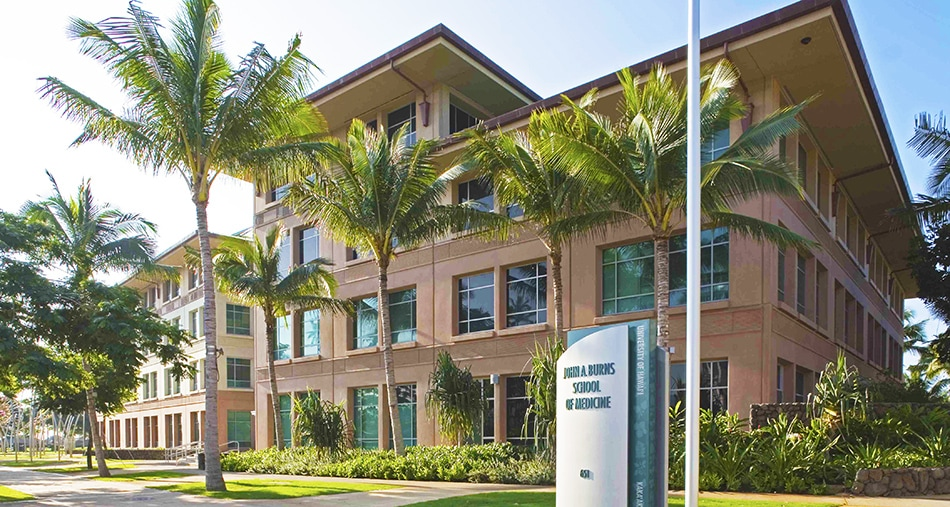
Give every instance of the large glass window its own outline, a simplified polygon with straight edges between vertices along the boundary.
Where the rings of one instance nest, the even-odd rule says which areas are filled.
[[[203,336],[203,306],[189,312],[189,332],[195,337]]]
[[[404,444],[406,447],[418,445],[417,434],[417,399],[416,395],[417,391],[415,384],[396,385],[397,408],[399,415]],[[389,444],[390,449],[394,448],[394,441],[390,433]]]
[[[227,438],[229,442],[236,441],[242,449],[248,449],[252,447],[251,430],[251,413],[248,411],[228,411],[227,416]]]
[[[409,126],[406,132],[406,144],[412,146],[416,141],[416,105],[414,102],[391,112],[387,116],[387,136],[391,139],[395,134],[404,124],[408,124]]]
[[[541,262],[507,269],[507,299],[506,322],[507,327],[513,327],[531,324],[543,323],[547,321],[546,296],[547,289],[546,276],[546,262]]]
[[[805,385],[805,372],[800,370],[796,369],[795,376],[795,402],[804,402],[806,398]]]
[[[292,332],[291,325],[291,315],[277,318],[275,350],[274,353],[274,360],[290,359],[291,355]]]
[[[494,276],[492,272],[479,274],[460,278],[458,282],[459,314],[459,334],[488,330],[494,329]]]
[[[319,230],[315,227],[310,227],[298,231],[298,242],[299,258],[298,260],[300,264],[305,264],[315,260],[319,257]]]
[[[234,358],[226,358],[227,388],[251,388],[251,361],[248,359]]]
[[[524,445],[532,443],[535,436],[534,427],[528,415],[527,410],[530,402],[526,392],[526,384],[529,379],[526,375],[506,378],[506,431],[507,441],[517,445]],[[527,431],[524,431],[526,418],[528,418]]]
[[[379,447],[378,434],[379,414],[378,409],[379,396],[377,388],[356,388],[354,392],[354,446],[358,448],[367,449],[375,449]]]
[[[226,304],[226,333],[234,335],[243,335],[247,336],[251,335],[250,316],[251,311],[249,307],[231,304]]]
[[[281,235],[278,253],[278,272],[281,278],[287,276],[290,272],[292,260],[291,251],[291,240],[286,232]]]
[[[700,407],[715,412],[722,412],[728,410],[728,360],[707,361],[701,362],[700,375]],[[670,371],[670,384],[671,394],[670,398],[671,406],[679,402],[685,403],[686,397],[686,365],[683,363],[671,364]]]
[[[292,184],[286,184],[271,190],[270,194],[270,198],[269,202],[279,201],[285,197],[289,190]]]
[[[725,300],[729,299],[729,233],[727,228],[721,227],[714,229],[703,230],[701,234],[701,302]],[[679,235],[670,239],[670,306],[684,305],[686,301],[686,235]]]
[[[194,392],[199,390],[199,377],[202,373],[200,369],[199,361],[196,360],[189,363],[189,365],[193,368],[193,372],[190,377],[190,391]]]
[[[320,355],[321,350],[320,339],[320,312],[316,309],[312,309],[303,312],[301,319],[301,336],[300,357]]]
[[[390,322],[393,343],[401,343],[415,341],[416,337],[416,291],[414,287],[403,291],[391,292],[389,296]],[[374,296],[357,301],[355,328],[354,349],[372,347],[378,345],[378,298]]]
[[[280,416],[282,428],[282,439],[284,447],[290,447],[292,442],[291,436],[292,434],[292,420],[291,416],[293,403],[291,395],[287,394],[279,395],[279,400]]]
[[[701,144],[701,163],[704,164],[717,159],[727,150],[730,144],[730,132],[728,126],[724,129],[720,130],[713,134],[713,137],[705,142]]]
[[[602,300],[603,314],[605,315],[652,309],[654,305],[654,249],[652,240],[603,250],[602,271]]]
[[[157,371],[152,371],[149,375],[150,398],[154,399],[158,397],[158,384]]]
[[[468,128],[475,126],[479,119],[453,104],[450,104],[449,109],[449,115],[450,133],[455,133]]]
[[[786,283],[786,257],[785,250],[780,248],[778,251],[777,276],[777,297],[779,301],[785,301]]]
[[[459,203],[474,201],[477,203],[477,207],[483,211],[491,212],[494,211],[494,200],[493,189],[491,181],[485,178],[477,178],[475,179],[459,183]]]
[[[797,266],[796,270],[797,276],[796,299],[796,307],[798,312],[802,314],[806,313],[806,286],[807,260],[803,255],[799,254],[797,256]]]
[[[480,422],[476,424],[473,442],[482,444],[494,442],[494,386],[488,378],[479,380],[482,392],[482,396],[485,401],[485,405]]]

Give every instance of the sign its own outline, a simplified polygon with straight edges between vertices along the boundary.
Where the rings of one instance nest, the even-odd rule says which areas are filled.
[[[657,457],[656,423],[656,364],[655,325],[649,320],[568,332],[568,347],[557,363],[557,486],[556,503],[558,507],[586,505],[651,507],[657,504],[657,465],[665,462]]]

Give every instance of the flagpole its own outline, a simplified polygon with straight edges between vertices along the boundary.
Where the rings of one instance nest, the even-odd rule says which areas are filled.
[[[701,217],[700,196],[701,190],[700,125],[700,73],[699,0],[688,0],[687,97],[687,192],[686,211],[687,225],[686,229],[687,263],[686,370],[686,434],[685,507],[698,507],[699,449],[700,334],[700,259]]]

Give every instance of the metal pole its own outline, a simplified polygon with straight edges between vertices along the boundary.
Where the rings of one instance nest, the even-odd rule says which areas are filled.
[[[698,507],[699,449],[700,330],[700,262],[701,214],[700,197],[701,193],[700,122],[700,73],[699,0],[689,0],[688,16],[687,87],[687,192],[686,215],[687,264],[686,373],[686,434],[685,507]]]

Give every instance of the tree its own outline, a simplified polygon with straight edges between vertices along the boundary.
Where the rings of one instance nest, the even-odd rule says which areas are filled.
[[[932,165],[931,174],[928,180],[928,191],[930,195],[918,195],[916,201],[909,207],[909,211],[925,225],[933,226],[945,223],[950,217],[950,131],[947,127],[945,117],[942,113],[936,117],[926,113],[920,113],[916,119],[914,136],[908,141],[908,146],[916,150],[918,155],[923,158],[929,159]]]
[[[922,238],[918,239],[910,258],[911,272],[918,286],[918,297],[924,301],[930,311],[944,322],[950,322],[950,222],[933,222],[926,230]],[[925,347],[929,352],[927,357],[933,356],[931,364],[934,360],[943,368],[950,363],[950,330],[946,330],[925,344],[915,340],[913,347]]]
[[[426,394],[425,409],[430,418],[437,415],[441,436],[457,445],[461,445],[474,431],[486,406],[485,398],[481,383],[474,378],[469,367],[463,368],[453,361],[450,354],[443,350],[438,353],[435,369],[429,374],[429,389]]]
[[[310,86],[313,63],[300,52],[300,36],[292,39],[284,55],[274,56],[258,43],[234,67],[221,51],[220,12],[213,0],[183,0],[183,8],[171,24],[169,35],[163,38],[161,20],[132,1],[125,17],[110,17],[100,22],[71,19],[68,34],[81,42],[81,53],[93,58],[117,79],[128,100],[126,110],[120,115],[54,77],[42,78],[41,94],[68,119],[79,122],[84,130],[72,144],[77,145],[98,141],[124,154],[140,166],[156,173],[178,174],[184,179],[195,207],[203,279],[213,282],[207,211],[212,183],[222,174],[252,181],[264,191],[279,182],[281,171],[255,151],[302,139],[322,128],[322,119],[304,98]],[[214,283],[206,283],[203,290],[204,326],[207,344],[205,437],[212,445],[206,446],[206,488],[213,492],[227,489],[221,473],[218,440],[216,329]]]
[[[563,250],[573,237],[604,230],[605,223],[618,220],[618,213],[609,208],[608,194],[594,191],[565,166],[563,158],[557,157],[546,140],[545,124],[552,121],[565,122],[565,115],[557,110],[533,112],[526,131],[490,133],[481,128],[467,130],[462,136],[469,141],[465,155],[466,162],[490,178],[496,198],[503,210],[517,205],[523,212],[524,220],[521,224],[531,227],[548,250],[551,261],[551,275],[554,299],[554,336],[563,339],[563,289],[561,271]]]
[[[529,404],[522,432],[526,434],[531,424],[535,438],[536,446],[544,445],[550,452],[550,456],[553,458],[556,445],[557,383],[558,378],[557,361],[565,350],[565,344],[560,338],[553,337],[544,345],[535,342],[535,348],[530,361],[530,377],[525,386]]]
[[[350,427],[348,422],[344,403],[335,404],[327,400],[321,400],[319,394],[308,389],[306,395],[295,397],[293,401],[295,417],[293,423],[294,445],[302,445],[326,448],[332,452],[338,452],[350,447],[351,439]]]
[[[573,115],[568,123],[553,114],[543,127],[555,156],[563,158],[585,185],[612,198],[617,209],[645,226],[652,233],[655,267],[655,301],[659,346],[665,346],[669,337],[669,240],[684,218],[686,191],[686,89],[672,79],[664,67],[657,65],[646,78],[634,77],[627,68],[618,74],[623,90],[618,119],[614,122],[593,109],[598,91],[593,89],[577,102],[564,98],[564,104]],[[705,222],[713,226],[724,226],[743,236],[772,243],[782,248],[808,249],[812,242],[777,225],[732,212],[734,207],[753,198],[764,195],[802,196],[802,190],[797,177],[786,163],[771,153],[777,141],[800,128],[797,117],[808,101],[795,106],[779,109],[749,127],[716,158],[704,157],[702,168],[702,211]],[[746,117],[749,108],[733,94],[740,76],[729,60],[723,60],[703,69],[701,91],[702,141],[709,142],[732,121]]]
[[[348,312],[350,307],[348,302],[333,298],[337,285],[335,278],[325,267],[330,263],[324,259],[317,259],[309,263],[297,266],[285,275],[280,269],[281,228],[273,227],[265,234],[263,243],[256,235],[252,242],[236,237],[226,237],[214,251],[214,272],[218,285],[222,291],[243,304],[262,308],[264,315],[267,365],[269,375],[276,444],[279,449],[283,448],[283,433],[274,360],[278,318],[287,315],[289,307],[310,308],[334,312]]]
[[[481,211],[475,203],[440,204],[446,188],[464,169],[458,166],[444,171],[436,168],[434,154],[440,143],[436,140],[422,139],[410,146],[406,124],[390,138],[384,133],[371,129],[358,119],[352,122],[345,140],[330,138],[312,148],[319,153],[319,166],[315,176],[293,184],[284,200],[305,221],[318,224],[335,239],[365,255],[373,256],[378,272],[378,339],[381,344],[386,378],[388,407],[395,450],[399,456],[404,452],[402,433],[398,415],[389,305],[388,272],[398,248],[409,250],[466,226],[475,229],[487,237],[499,237],[507,233],[509,221],[507,216]]]
[[[110,378],[101,371],[94,372],[105,354],[96,345],[102,339],[86,332],[101,305],[114,304],[113,296],[96,284],[93,279],[94,274],[115,270],[126,270],[150,266],[154,244],[152,236],[155,231],[154,225],[138,215],[126,213],[95,201],[89,180],[82,180],[75,196],[67,197],[62,194],[54,178],[48,173],[52,186],[53,194],[42,201],[29,201],[23,207],[22,213],[28,221],[36,224],[48,231],[43,242],[39,243],[36,254],[45,257],[67,273],[56,313],[58,325],[65,321],[70,322],[68,327],[55,327],[43,338],[51,344],[61,343],[57,354],[64,359],[60,364],[69,364],[68,356],[78,353],[84,375],[79,375],[82,380],[100,475],[108,476],[101,440],[96,421],[96,394],[97,380]],[[130,376],[137,384],[137,374],[134,370]],[[133,363],[136,370],[142,361]]]

